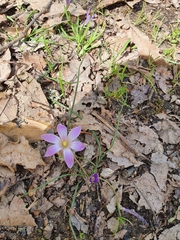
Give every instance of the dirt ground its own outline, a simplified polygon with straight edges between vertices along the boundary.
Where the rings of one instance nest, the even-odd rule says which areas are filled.
[[[176,0],[169,1],[149,0],[145,1],[133,0],[106,0],[98,1],[84,0],[70,1],[0,0],[0,9],[0,145],[0,239],[7,240],[23,239],[34,240],[69,240],[73,239],[84,240],[180,240],[180,66],[180,10],[180,1]],[[45,157],[47,149],[53,143],[44,141],[41,136],[47,133],[58,135],[57,127],[60,123],[71,129],[81,125],[81,133],[78,138],[85,146],[84,150],[74,153],[75,162],[72,168],[68,168],[62,150],[51,156]]]

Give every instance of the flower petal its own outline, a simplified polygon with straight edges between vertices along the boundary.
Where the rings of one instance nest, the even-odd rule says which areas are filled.
[[[71,148],[76,151],[80,151],[84,150],[85,146],[82,142],[78,141],[74,141],[70,143],[70,148]]]
[[[90,178],[90,182],[93,183],[98,183],[99,182],[99,178],[98,173],[94,173],[96,174],[92,174]]]
[[[73,141],[74,140],[80,135],[81,131],[81,126],[79,126],[74,128],[69,132],[68,137],[69,141]]]
[[[44,157],[48,157],[53,155],[62,149],[60,146],[56,145],[51,145],[53,146],[48,147]]]
[[[57,128],[58,132],[59,135],[61,139],[66,139],[67,137],[67,127],[61,124],[58,124]]]
[[[41,135],[41,138],[46,141],[50,143],[56,143],[60,142],[60,138],[57,136],[53,134],[45,134]]]
[[[64,159],[68,167],[68,168],[72,168],[72,167],[74,164],[74,156],[71,150],[69,149],[71,148],[67,148],[63,150]]]

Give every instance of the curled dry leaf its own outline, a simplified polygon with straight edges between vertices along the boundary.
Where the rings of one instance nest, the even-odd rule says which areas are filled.
[[[0,115],[0,132],[3,133],[17,142],[19,136],[25,136],[30,142],[34,142],[41,139],[41,135],[49,130],[53,125],[53,116],[49,112],[50,109],[46,97],[45,97],[40,85],[34,78],[30,83],[26,82],[21,83],[19,82],[20,87],[16,89],[17,93],[16,95],[10,94],[4,98],[0,99]]]
[[[38,149],[33,149],[29,144],[27,140],[22,136],[19,140],[18,142],[13,142],[9,141],[2,149],[3,142],[0,142],[0,165],[2,165],[8,167],[11,171],[15,171],[16,170],[16,166],[17,164],[21,165],[26,169],[35,169],[37,165],[45,165],[45,164],[42,159]],[[1,136],[4,134],[0,133],[0,137]],[[2,139],[1,137],[0,140]]]

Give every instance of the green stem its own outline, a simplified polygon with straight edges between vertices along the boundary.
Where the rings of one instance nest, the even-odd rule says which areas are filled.
[[[78,184],[76,186],[73,197],[71,205],[71,208],[74,208],[75,202],[76,197],[78,189],[80,182],[78,182]],[[72,220],[71,219],[72,215],[70,213],[69,218],[69,225],[75,240],[78,240],[76,236],[76,234],[72,225]]]

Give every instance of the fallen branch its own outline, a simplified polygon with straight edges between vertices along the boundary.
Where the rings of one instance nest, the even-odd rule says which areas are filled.
[[[0,48],[0,53],[1,53],[10,47],[14,44],[22,39],[26,36],[28,31],[30,28],[37,20],[41,15],[47,13],[49,10],[51,6],[53,0],[50,0],[46,6],[42,8],[42,9],[34,18],[27,26],[24,30],[25,31],[21,32],[19,36],[13,40],[6,44],[1,47]]]

